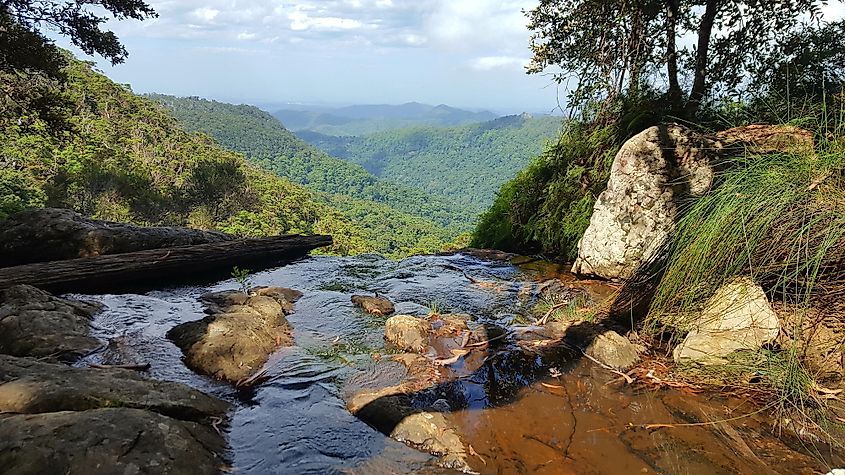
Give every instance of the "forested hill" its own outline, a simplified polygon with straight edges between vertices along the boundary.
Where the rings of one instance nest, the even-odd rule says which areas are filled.
[[[165,108],[94,71],[89,64],[70,59],[66,85],[46,84],[23,75],[0,75],[0,79],[32,102],[0,102],[0,222],[8,215],[25,208],[48,206],[69,208],[100,219],[158,225],[179,225],[218,230],[242,236],[263,236],[284,233],[325,233],[335,238],[334,252],[342,254],[377,252],[396,257],[419,252],[439,251],[455,234],[429,220],[403,213],[382,204],[315,192],[246,161],[242,155],[223,149],[207,135],[187,132]],[[226,133],[223,122],[218,133]]]
[[[36,100],[31,103],[2,103],[0,118],[0,221],[10,214],[25,208],[48,206],[68,208],[100,219],[158,225],[186,225],[199,228],[216,229],[239,235],[254,236],[288,233],[329,233],[336,236],[336,253],[368,252],[365,233],[341,213],[315,201],[313,193],[300,186],[246,163],[242,156],[222,149],[207,136],[185,132],[168,112],[155,102],[136,96],[127,88],[94,71],[88,63],[71,60],[65,71],[68,80],[64,86],[36,81],[24,74],[1,76],[22,95]]]
[[[289,108],[276,111],[274,115],[291,131],[311,131],[333,136],[363,135],[376,132],[422,125],[430,125],[447,126],[487,121],[497,117],[492,112],[486,111],[475,112],[452,107],[443,104],[436,106],[412,102],[399,105],[357,105],[339,108],[305,108],[299,109]]]
[[[462,206],[451,203],[447,199],[434,196],[414,187],[399,185],[379,179],[359,165],[333,157],[301,140],[289,131],[273,116],[253,106],[229,104],[192,97],[187,98],[159,95],[148,96],[165,105],[188,130],[207,133],[228,149],[246,154],[248,160],[291,180],[321,192],[342,195],[358,200],[373,201],[390,207],[402,213],[430,220],[452,229],[452,234],[468,230],[477,214]]]
[[[561,117],[545,116],[533,117],[527,114],[503,117],[487,122],[443,128],[428,126],[381,132],[359,137],[335,137],[307,131],[296,132],[299,137],[331,155],[359,164],[376,176],[401,184],[417,187],[446,198],[477,213],[488,208],[500,186],[528,164],[530,160],[542,152],[547,141],[554,139],[559,135],[562,121]]]

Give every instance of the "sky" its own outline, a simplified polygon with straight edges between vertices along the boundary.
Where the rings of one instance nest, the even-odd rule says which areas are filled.
[[[292,2],[284,0],[153,0],[149,2],[159,14],[159,18],[141,22],[128,20],[108,24],[131,54],[125,63],[113,67],[101,58],[94,57],[102,71],[117,82],[128,83],[138,93],[155,92],[265,105],[284,102],[334,105],[418,102],[488,110],[504,113],[553,111],[557,104],[558,89],[548,76],[525,74],[524,67],[530,57],[526,19],[521,10],[534,7],[538,0],[313,0]],[[58,37],[57,43],[68,48],[68,42]]]
[[[552,112],[566,96],[547,75],[526,75],[523,68],[531,57],[524,11],[533,8],[540,0],[309,0],[292,2],[285,0],[148,0],[160,17],[143,21],[128,20],[106,24],[117,34],[131,55],[124,64],[114,66],[95,56],[100,69],[117,82],[130,84],[136,93],[156,92],[184,96],[198,96],[230,102],[249,103],[271,109],[286,103],[337,105],[418,102],[488,110],[501,113]],[[826,19],[841,18],[845,12],[842,1],[830,1],[824,12]],[[57,38],[58,45],[70,47],[66,39]],[[80,57],[85,55],[71,47]]]

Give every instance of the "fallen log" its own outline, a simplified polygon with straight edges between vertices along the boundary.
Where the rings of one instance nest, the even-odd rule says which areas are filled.
[[[311,250],[332,245],[332,236],[316,235],[310,236],[287,235],[267,238],[250,239],[158,249],[15,266],[0,269],[0,289],[20,284],[27,284],[53,292],[115,292],[119,290],[136,290],[161,286],[206,281],[228,277],[234,265],[256,271],[265,269],[306,256]]]

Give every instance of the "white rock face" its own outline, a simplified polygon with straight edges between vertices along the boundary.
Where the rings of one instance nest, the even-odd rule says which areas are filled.
[[[772,309],[762,288],[753,282],[750,278],[744,277],[723,286],[708,300],[698,322],[698,327],[689,333],[683,342],[674,349],[673,355],[676,362],[691,361],[703,364],[720,364],[725,362],[725,357],[738,350],[752,350],[772,341],[778,336],[780,329],[779,320]]]
[[[710,189],[714,178],[714,170],[711,164],[711,150],[719,147],[718,143],[679,125],[672,124],[652,127],[629,139],[622,147],[614,159],[607,189],[599,196],[588,228],[579,244],[579,253],[572,272],[615,280],[629,279],[641,263],[650,259],[674,230],[680,197],[701,196]]]

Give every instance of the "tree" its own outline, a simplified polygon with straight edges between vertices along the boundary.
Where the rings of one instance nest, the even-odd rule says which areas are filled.
[[[127,53],[114,33],[100,28],[110,17],[120,20],[129,18],[141,20],[156,16],[155,11],[142,0],[69,0],[59,1],[37,0],[0,0],[0,127],[13,118],[22,127],[33,125],[40,119],[47,123],[52,133],[59,134],[72,128],[68,120],[65,92],[55,86],[65,81],[63,70],[68,64],[68,55],[55,46],[44,34],[43,30],[51,30],[68,37],[77,46],[88,54],[98,54],[115,64],[125,60]],[[0,164],[5,158],[0,156]]]
[[[540,4],[526,13],[532,34],[530,41],[533,57],[528,67],[528,73],[540,73],[555,65],[561,69],[552,73],[559,83],[575,77],[577,81],[570,98],[570,104],[578,108],[598,99],[613,99],[626,92],[633,93],[644,90],[646,85],[663,90],[673,114],[694,118],[704,100],[715,94],[732,91],[743,85],[750,71],[755,70],[758,56],[772,57],[780,45],[777,39],[811,22],[819,22],[823,0],[541,0]],[[680,38],[695,37],[695,46],[681,46]],[[681,89],[684,84],[689,85],[686,93]]]
[[[36,0],[0,0],[0,71],[7,72],[18,70],[44,73],[51,77],[58,77],[65,62],[63,56],[42,31],[48,29],[70,38],[72,43],[88,54],[98,54],[115,64],[125,61],[127,52],[114,33],[100,28],[111,16],[117,20],[130,19],[142,20],[158,15],[147,3],[141,0],[72,0],[58,1]],[[91,6],[98,7],[98,13],[90,10]]]

